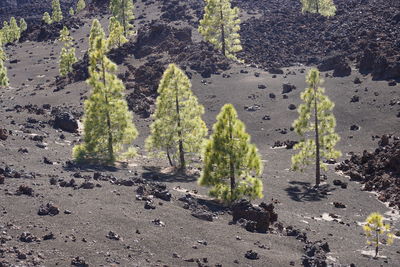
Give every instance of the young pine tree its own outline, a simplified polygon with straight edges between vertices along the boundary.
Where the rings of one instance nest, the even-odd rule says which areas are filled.
[[[237,7],[233,8],[231,6],[230,0],[205,0],[206,2],[204,17],[200,21],[199,32],[205,39],[207,41],[211,43],[227,57],[231,59],[236,59],[235,53],[241,51],[242,49],[239,32],[240,28],[239,10]]]
[[[119,22],[115,17],[111,17],[110,19],[109,30],[108,44],[110,49],[118,47],[129,41],[125,38],[124,34],[124,30],[122,26]]]
[[[77,4],[77,13],[81,12],[84,8],[85,10],[86,5],[85,0],[79,0]]]
[[[42,19],[46,24],[52,24],[53,22],[48,12],[45,12]]]
[[[100,37],[95,39],[93,49],[90,55],[90,62],[89,69],[90,77],[87,82],[93,89],[89,98],[85,101],[83,125],[84,125],[84,143],[74,147],[73,154],[74,158],[79,162],[86,161],[93,161],[109,163],[113,163],[117,158],[117,153],[121,151],[124,144],[129,145],[137,137],[138,133],[132,121],[132,113],[128,110],[128,106],[124,96],[125,88],[121,80],[118,79],[116,74],[117,66],[106,57],[107,47],[107,42]],[[133,156],[133,149],[128,149],[128,153],[121,156]]]
[[[302,4],[302,12],[318,13],[324,16],[334,16],[336,12],[336,7],[332,0],[301,0]]]
[[[7,59],[6,56],[6,55],[3,49],[3,41],[1,35],[0,36],[0,59],[1,61],[5,61]]]
[[[375,259],[378,255],[379,251],[379,244],[382,243],[381,240],[383,235],[386,234],[386,240],[385,244],[389,245],[393,243],[394,234],[390,233],[390,225],[383,222],[383,217],[381,214],[374,212],[369,215],[365,222],[365,224],[363,227],[365,233],[367,237],[367,242],[369,245],[372,244],[375,246]]]
[[[105,34],[103,29],[100,23],[97,19],[94,19],[92,22],[89,39],[89,47],[88,51],[90,56],[91,51],[94,50],[95,42],[97,38],[104,39],[105,39]]]
[[[21,17],[19,25],[21,33],[27,30],[27,25],[26,21],[22,18]]]
[[[186,166],[186,155],[189,153],[193,155],[199,154],[203,143],[207,133],[207,127],[201,117],[204,113],[204,107],[199,104],[196,96],[192,94],[190,79],[174,64],[170,64],[164,73],[158,88],[158,96],[156,102],[156,109],[154,115],[154,122],[150,125],[151,133],[146,142],[146,149],[151,152],[156,151],[166,155],[171,166],[174,166],[175,159],[179,161],[179,169],[184,170]]]
[[[60,32],[60,36],[58,40],[59,41],[64,43],[64,46],[61,51],[60,55],[59,68],[60,74],[61,76],[65,76],[70,72],[72,71],[72,65],[77,62],[77,59],[75,55],[75,49],[76,48],[72,47],[73,43],[73,39],[70,35],[68,28],[65,25],[62,30]]]
[[[309,86],[301,95],[301,99],[305,102],[299,106],[299,115],[298,119],[294,121],[293,126],[296,132],[302,139],[299,143],[295,145],[294,149],[300,150],[298,154],[292,156],[292,166],[293,170],[303,170],[304,166],[311,164],[314,160],[316,167],[316,187],[320,185],[321,167],[326,170],[326,165],[322,161],[323,158],[328,159],[335,159],[341,156],[340,151],[335,150],[334,147],[340,138],[335,132],[336,121],[332,111],[334,107],[334,103],[324,94],[325,90],[319,87],[322,82],[320,79],[320,74],[318,70],[313,68],[308,72],[306,80]],[[314,132],[314,139],[306,139],[305,134],[309,132]]]
[[[203,186],[211,186],[210,195],[229,202],[245,197],[252,199],[264,197],[262,193],[263,189],[262,181],[258,178],[262,173],[262,162],[257,150],[256,146],[250,143],[250,136],[245,130],[245,125],[238,119],[236,111],[232,104],[225,104],[222,108],[213,127],[213,133],[207,142],[204,149],[204,165],[202,174],[199,180],[199,184]]]
[[[60,22],[63,18],[62,10],[61,9],[59,0],[53,0],[52,3],[52,21],[55,22]]]
[[[123,32],[125,37],[136,34],[135,33],[133,24],[131,24],[131,21],[135,19],[134,12],[134,7],[133,0],[110,0],[110,8],[111,12],[115,18],[119,21],[123,28]]]
[[[74,16],[75,14],[75,12],[73,8],[71,7],[69,10],[69,14],[70,16]]]
[[[10,39],[11,41],[10,34],[10,28],[7,21],[4,21],[3,24],[3,26],[1,30],[2,42],[4,44],[10,43],[11,42]]]

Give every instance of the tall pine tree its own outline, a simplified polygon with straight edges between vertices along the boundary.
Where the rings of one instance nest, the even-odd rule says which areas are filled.
[[[124,36],[127,37],[135,34],[134,27],[132,23],[131,22],[135,19],[134,12],[134,7],[133,0],[110,0],[110,9],[114,17],[119,21],[123,28]]]
[[[301,0],[302,4],[302,12],[318,13],[324,16],[334,16],[336,12],[336,7],[332,0]]]
[[[227,57],[233,59],[237,59],[234,53],[241,51],[242,49],[239,32],[240,28],[239,9],[236,7],[232,8],[230,0],[205,0],[206,2],[204,17],[200,21],[199,32],[205,39],[207,41],[211,43]]]
[[[60,22],[63,18],[62,10],[61,9],[59,0],[53,0],[52,3],[52,21],[55,22]]]
[[[264,197],[262,193],[263,189],[262,181],[257,177],[261,176],[263,167],[260,155],[258,154],[256,146],[250,143],[250,136],[245,130],[245,125],[238,119],[236,111],[232,104],[225,104],[222,108],[213,127],[213,134],[206,144],[204,150],[204,165],[202,174],[199,180],[199,185],[211,187],[210,195],[229,202],[245,197],[252,199]]]
[[[201,117],[204,113],[204,107],[198,103],[197,97],[193,95],[189,78],[174,64],[170,64],[164,73],[158,88],[158,94],[154,116],[154,121],[151,125],[151,133],[146,142],[146,149],[151,152],[156,151],[166,155],[171,166],[175,165],[175,160],[179,161],[179,169],[184,170],[186,166],[186,154],[195,155],[199,154],[204,140],[207,134],[207,127]]]
[[[122,26],[119,22],[115,17],[110,17],[109,32],[108,42],[109,48],[110,49],[118,47],[129,41],[125,38],[124,34],[124,30]]]
[[[315,163],[316,169],[316,186],[320,185],[321,167],[326,170],[326,165],[322,160],[323,158],[328,159],[335,159],[341,156],[340,151],[335,150],[334,147],[340,138],[335,132],[336,120],[332,112],[335,104],[324,94],[325,90],[319,87],[322,82],[320,78],[320,74],[318,70],[314,68],[308,72],[306,80],[309,85],[301,95],[301,99],[305,102],[299,106],[299,115],[298,119],[294,121],[293,126],[296,132],[302,138],[299,143],[294,146],[294,149],[300,150],[298,154],[292,156],[292,170],[303,170],[305,166]],[[306,139],[306,132],[314,133],[314,138]]]
[[[77,62],[77,59],[75,55],[75,49],[76,48],[72,47],[73,43],[73,39],[70,35],[68,28],[64,26],[60,33],[59,41],[64,43],[64,46],[61,51],[60,55],[59,68],[60,74],[61,76],[65,76],[70,72],[72,71],[72,65]]]
[[[117,66],[106,57],[107,49],[107,44],[103,37],[99,37],[94,40],[93,49],[90,54],[90,64],[89,69],[90,77],[87,82],[93,89],[89,98],[85,101],[83,125],[84,125],[84,143],[74,147],[73,154],[74,158],[79,162],[86,161],[94,161],[104,163],[114,163],[118,156],[133,156],[133,151],[131,146],[126,154],[118,154],[126,145],[130,145],[137,136],[138,133],[133,123],[132,113],[128,110],[128,106],[124,96],[125,87],[120,79],[118,79],[116,74]]]

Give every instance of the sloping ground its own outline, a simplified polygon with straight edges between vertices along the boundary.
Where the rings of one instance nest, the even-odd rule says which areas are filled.
[[[301,13],[300,1],[263,0],[259,1],[236,1],[240,7],[246,10],[251,10],[256,8],[257,12],[263,15],[259,18],[251,18],[241,25],[241,33],[244,50],[240,55],[248,61],[267,68],[289,66],[298,64],[317,65],[327,58],[338,55],[343,58],[358,62],[364,73],[372,72],[375,79],[400,78],[400,1],[394,0],[334,0],[337,7],[337,13],[334,17],[326,18],[318,15]]]
[[[23,17],[28,23],[34,21],[40,20],[42,17],[44,12],[48,12],[51,13],[51,4],[52,0],[2,0],[0,4],[0,21],[9,20],[11,16],[19,18]],[[61,8],[65,16],[68,12],[71,7],[76,7],[77,0],[60,0]]]

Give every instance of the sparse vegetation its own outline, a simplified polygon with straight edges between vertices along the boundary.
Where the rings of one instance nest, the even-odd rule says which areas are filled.
[[[109,48],[110,49],[118,47],[129,41],[127,39],[124,35],[124,30],[122,26],[119,22],[115,17],[110,17],[109,32],[108,42]]]

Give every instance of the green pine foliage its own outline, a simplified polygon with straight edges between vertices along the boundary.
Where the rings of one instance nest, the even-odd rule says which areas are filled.
[[[326,164],[321,160],[326,159],[335,159],[341,156],[341,152],[333,148],[340,139],[339,135],[335,132],[336,120],[332,112],[335,104],[324,94],[325,90],[319,86],[322,84],[319,71],[314,68],[308,72],[306,80],[308,84],[308,88],[300,95],[304,103],[299,106],[299,117],[294,121],[293,126],[296,132],[301,138],[300,142],[294,146],[294,150],[299,150],[298,154],[292,156],[292,169],[302,171],[305,166],[315,163],[316,167],[316,187],[320,184],[320,168],[327,169]],[[314,139],[307,138],[308,134],[314,134]]]
[[[136,34],[132,22],[135,18],[134,13],[134,7],[133,0],[110,0],[110,9],[113,16],[119,21],[123,28],[124,36],[127,37]]]
[[[241,51],[242,49],[239,32],[240,28],[239,9],[237,7],[231,8],[231,0],[206,0],[205,12],[203,18],[200,22],[199,31],[206,41],[210,42],[228,58],[236,60],[235,53]]]
[[[70,16],[74,16],[75,14],[75,12],[73,8],[71,7],[69,10],[69,14]]]
[[[51,18],[51,17],[48,12],[45,12],[42,19],[46,24],[52,24],[53,22]]]
[[[68,28],[65,25],[62,30],[60,32],[60,36],[58,40],[59,41],[64,43],[64,46],[61,51],[60,55],[59,68],[60,74],[61,76],[65,76],[70,72],[73,70],[72,65],[77,62],[77,59],[75,55],[75,49],[76,48],[72,47],[73,43],[73,39],[70,35]]]
[[[77,13],[81,12],[84,8],[85,10],[86,4],[85,0],[79,0],[77,4]]]
[[[21,32],[16,20],[15,17],[11,17],[9,27],[9,42],[11,43],[20,39]]]
[[[329,16],[334,16],[336,12],[336,7],[332,0],[301,0],[302,4],[302,12],[318,13],[324,16],[331,17]]]
[[[98,19],[93,19],[91,28],[90,32],[89,41],[89,50],[88,48],[89,55],[93,49],[94,49],[95,44],[95,40],[98,38],[103,39],[105,39],[105,34],[103,29]]]
[[[7,87],[9,84],[9,80],[7,74],[7,69],[4,64],[5,59],[6,61],[6,56],[3,49],[3,41],[1,35],[0,42],[0,87]]]
[[[25,18],[21,18],[20,21],[19,25],[21,33],[27,30],[27,24],[25,20],[23,19]]]
[[[110,19],[109,30],[108,44],[110,49],[114,48],[119,47],[128,41],[124,35],[124,30],[122,26],[119,22],[115,17],[111,17]]]
[[[60,22],[63,18],[62,10],[61,9],[59,0],[53,0],[52,3],[52,21],[55,22]]]
[[[133,123],[133,118],[132,113],[128,110],[128,106],[124,96],[125,87],[121,80],[116,77],[117,66],[106,57],[107,47],[107,43],[104,38],[99,37],[94,40],[93,49],[90,54],[90,64],[89,69],[90,77],[87,82],[93,89],[89,98],[85,101],[84,108],[84,117],[83,121],[84,131],[84,143],[75,146],[73,150],[73,157],[79,162],[84,162],[91,161],[112,164],[120,157],[132,156],[134,151],[132,147],[125,153],[119,154],[126,145],[130,145],[137,136],[138,133]]]
[[[199,180],[199,184],[203,186],[212,187],[209,193],[212,196],[223,200],[229,202],[245,197],[251,199],[262,198],[263,185],[261,179],[257,178],[261,176],[263,167],[260,155],[257,151],[256,146],[250,143],[250,135],[246,132],[244,123],[239,120],[235,109],[232,104],[225,104],[222,108],[213,127],[213,133],[204,148],[204,164],[203,171]]]
[[[201,117],[204,113],[204,107],[198,103],[197,97],[192,93],[190,79],[174,64],[170,64],[164,73],[158,87],[158,96],[156,102],[156,109],[153,117],[154,121],[151,125],[151,133],[146,142],[146,151],[158,153],[158,155],[166,155],[171,166],[176,166],[175,162],[178,161],[180,170],[184,170],[186,166],[186,159],[187,155],[196,156],[201,152],[201,148],[207,133],[207,128],[205,123]]]

